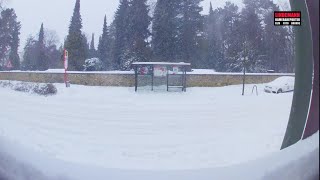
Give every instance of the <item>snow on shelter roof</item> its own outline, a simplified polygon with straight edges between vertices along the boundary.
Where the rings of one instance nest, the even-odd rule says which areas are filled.
[[[191,66],[191,63],[187,63],[181,62],[177,63],[165,62],[134,62],[136,63],[132,63],[132,65],[162,65],[177,66]]]

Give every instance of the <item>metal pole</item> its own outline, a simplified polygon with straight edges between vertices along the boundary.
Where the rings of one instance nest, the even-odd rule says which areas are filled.
[[[67,80],[67,73],[65,68],[64,71],[65,69],[64,74],[64,80],[66,87],[68,87]]]
[[[137,64],[134,69],[135,69],[135,92],[137,92],[138,79],[138,75],[137,68],[138,70],[137,66]]]
[[[186,88],[187,84],[186,86],[187,74],[187,69],[185,65],[184,70],[184,92],[186,92]]]
[[[243,65],[243,85],[242,92],[242,96],[244,96],[245,91],[245,87],[246,73],[246,59],[247,55],[246,44],[246,40],[244,43],[244,50]]]
[[[182,75],[181,79],[182,91],[184,91],[184,73],[185,69],[183,65],[182,70]]]
[[[244,91],[245,91],[246,69],[245,65],[244,65],[244,70],[243,70],[243,88],[242,88],[242,96],[244,96]],[[244,60],[245,61],[245,60]],[[245,64],[245,63],[244,64]]]
[[[167,74],[167,91],[169,91],[169,70],[168,66],[166,66]]]
[[[152,92],[154,89],[154,65],[152,65],[152,73],[151,71],[152,75],[151,74],[152,77]]]

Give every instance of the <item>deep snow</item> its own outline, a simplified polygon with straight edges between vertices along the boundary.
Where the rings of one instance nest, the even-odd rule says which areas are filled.
[[[247,85],[246,97],[241,96],[241,85],[217,88],[189,88],[186,93],[170,92],[154,92],[144,91],[135,93],[133,88],[105,87],[89,87],[73,85],[68,90],[61,84],[56,84],[58,91],[57,95],[50,97],[40,97],[36,95],[20,93],[6,89],[0,88],[1,101],[0,106],[0,136],[15,142],[36,152],[42,153],[50,157],[74,163],[90,165],[106,168],[155,170],[174,170],[223,167],[256,159],[279,150],[286,128],[292,100],[292,93],[277,94],[267,94],[263,92],[263,85],[258,85],[259,96],[251,95],[252,85]]]
[[[0,179],[29,180],[29,179],[46,180],[85,180],[89,179],[102,180],[108,179],[121,180],[176,180],[210,180],[214,179],[225,180],[235,179],[244,180],[282,180],[286,179],[295,180],[316,180],[319,176],[319,132],[311,137],[281,151],[279,151],[253,161],[243,163],[236,165],[225,167],[203,169],[183,170],[163,170],[159,171],[145,170],[128,170],[104,168],[93,166],[70,163],[45,156],[41,153],[37,153],[0,137]]]

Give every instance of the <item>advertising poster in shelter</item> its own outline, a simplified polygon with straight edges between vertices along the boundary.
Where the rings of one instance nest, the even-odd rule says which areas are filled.
[[[167,67],[165,66],[155,66],[154,69],[154,76],[157,77],[166,77],[167,75]]]

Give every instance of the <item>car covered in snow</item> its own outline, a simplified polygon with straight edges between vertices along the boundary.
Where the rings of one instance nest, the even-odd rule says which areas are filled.
[[[280,93],[292,91],[294,90],[294,85],[295,79],[294,77],[286,76],[282,76],[284,77],[280,77],[269,83],[265,85],[264,91],[268,93]]]

